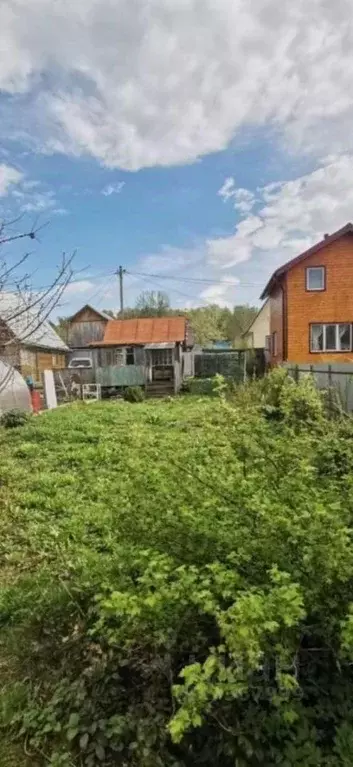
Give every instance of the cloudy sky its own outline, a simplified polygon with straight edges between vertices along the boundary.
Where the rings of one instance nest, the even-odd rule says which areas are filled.
[[[353,218],[353,18],[351,0],[163,0],[1,0],[0,11],[0,214],[4,219],[23,213],[23,222],[47,223],[33,254],[34,282],[39,286],[51,278],[62,251],[77,250],[76,265],[79,274],[67,292],[61,314],[68,313],[86,301],[105,309],[118,306],[118,285],[114,272],[120,263],[126,268],[125,302],[132,305],[139,290],[166,289],[174,305],[255,303],[272,269]]]

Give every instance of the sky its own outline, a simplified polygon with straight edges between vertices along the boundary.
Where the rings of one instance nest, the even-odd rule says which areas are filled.
[[[2,0],[0,7],[0,218],[6,222],[20,215],[19,228],[41,227],[38,242],[31,243],[30,260],[33,286],[38,289],[54,278],[62,252],[75,253],[75,274],[56,312],[68,316],[87,302],[100,309],[119,307],[118,265],[124,266],[124,305],[132,306],[141,290],[165,290],[174,306],[259,304],[259,297],[273,269],[353,219],[353,14],[350,0],[185,0]],[[23,242],[2,249],[1,256],[10,262],[23,252]]]

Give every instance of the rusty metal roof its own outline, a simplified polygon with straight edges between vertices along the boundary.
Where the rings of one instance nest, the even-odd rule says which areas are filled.
[[[185,341],[186,331],[186,317],[175,316],[172,317],[138,318],[123,320],[109,320],[106,326],[105,331],[104,340],[98,345],[126,345],[160,343],[181,342]]]

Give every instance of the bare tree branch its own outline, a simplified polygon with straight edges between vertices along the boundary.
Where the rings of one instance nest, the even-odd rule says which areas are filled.
[[[46,331],[45,324],[52,312],[59,303],[64,292],[71,281],[74,273],[72,266],[75,252],[69,255],[63,253],[62,258],[52,282],[44,288],[33,288],[33,277],[35,273],[29,270],[21,274],[22,266],[29,263],[30,253],[26,252],[13,263],[9,262],[7,254],[0,259],[0,358],[9,364],[19,365],[18,359],[11,359],[10,346],[16,346],[16,358],[21,345],[26,345],[40,346],[40,331],[43,326],[43,337]],[[10,221],[0,223],[0,248],[23,239],[37,240],[39,231],[45,227],[46,223],[38,227],[38,217],[34,222],[32,227],[28,230],[16,231],[22,216]],[[0,392],[4,387],[8,386],[13,370],[11,366],[0,380]]]

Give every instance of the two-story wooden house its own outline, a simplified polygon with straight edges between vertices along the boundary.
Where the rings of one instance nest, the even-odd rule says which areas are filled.
[[[311,363],[353,362],[353,340],[352,336],[353,316],[353,225],[349,223],[341,229],[330,235],[325,235],[322,240],[306,251],[282,266],[274,272],[263,292],[261,299],[269,299],[270,311],[271,361],[275,365],[282,362]]]

